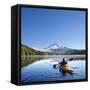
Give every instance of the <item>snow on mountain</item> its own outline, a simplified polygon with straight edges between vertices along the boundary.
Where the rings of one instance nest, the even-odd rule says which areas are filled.
[[[69,50],[71,50],[69,48],[60,46],[56,43],[53,44],[49,46],[50,47],[43,49],[46,50],[46,51],[51,53],[54,54],[59,54],[67,52]]]
[[[57,49],[61,47],[56,43],[51,45],[47,48],[46,49],[48,50],[53,49]]]

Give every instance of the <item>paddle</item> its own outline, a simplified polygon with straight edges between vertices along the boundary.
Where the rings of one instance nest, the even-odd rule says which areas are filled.
[[[70,58],[69,61],[72,61],[73,59],[74,58]]]
[[[53,68],[57,69],[58,67],[57,68],[58,64],[54,64],[53,67]],[[69,59],[67,60],[70,61],[71,61],[75,58],[71,58]],[[70,68],[76,69],[79,67],[72,67]]]

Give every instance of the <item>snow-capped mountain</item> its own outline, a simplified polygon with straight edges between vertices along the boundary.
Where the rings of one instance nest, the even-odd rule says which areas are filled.
[[[72,49],[66,47],[60,46],[56,43],[53,44],[49,46],[50,47],[43,49],[46,51],[52,54],[62,54]]]
[[[28,56],[28,54],[33,55],[45,55],[43,54],[48,55],[63,55],[61,54],[66,55],[82,55],[86,53],[85,49],[73,49],[61,46],[56,43],[53,44],[48,47],[43,49],[39,49],[27,46],[28,45],[23,45],[22,43],[22,49],[24,55],[26,52]]]
[[[68,47],[61,46],[56,43],[55,43],[51,45],[46,48],[42,49],[32,48],[35,49],[37,51],[39,51],[43,53],[47,53],[49,55],[56,55],[67,54],[65,55],[72,54],[81,54],[85,53],[85,50],[81,49],[82,50],[68,48]]]
[[[57,49],[61,47],[56,43],[55,43],[51,45],[47,48],[44,48],[49,50],[52,49]]]

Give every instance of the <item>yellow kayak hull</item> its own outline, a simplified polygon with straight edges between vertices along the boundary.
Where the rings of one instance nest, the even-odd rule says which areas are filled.
[[[73,69],[68,66],[62,66],[64,67],[60,66],[60,68],[61,68],[63,72],[70,73],[74,72],[73,71]]]

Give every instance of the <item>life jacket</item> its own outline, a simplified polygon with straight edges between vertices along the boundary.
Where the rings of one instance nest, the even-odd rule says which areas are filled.
[[[66,64],[60,64],[60,66],[64,67],[68,65]]]

